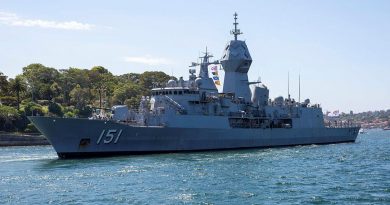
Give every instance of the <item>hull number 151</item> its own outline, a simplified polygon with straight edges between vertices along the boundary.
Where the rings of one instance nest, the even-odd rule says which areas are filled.
[[[96,144],[100,144],[102,140],[104,144],[109,144],[113,142],[115,144],[117,143],[122,133],[122,129],[116,130],[118,129],[111,129],[107,130],[102,130],[102,131],[96,143]]]

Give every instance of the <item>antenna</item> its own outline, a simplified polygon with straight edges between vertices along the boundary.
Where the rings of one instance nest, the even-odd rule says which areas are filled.
[[[300,103],[301,90],[300,86],[301,88],[300,77],[300,72],[299,75],[299,95],[298,102]]]
[[[237,36],[244,33],[240,32],[240,29],[237,29],[237,25],[240,23],[237,23],[237,18],[238,14],[235,12],[233,16],[234,16],[234,21],[233,26],[234,24],[234,30],[231,30],[231,34],[235,35],[234,36],[234,39],[237,40]]]
[[[290,101],[290,92],[289,79],[289,70],[288,72],[288,98]]]
[[[208,51],[207,45],[206,47],[206,51],[205,52],[201,52],[205,54],[206,55],[202,56],[198,57],[201,59],[207,59],[208,60],[210,58],[215,57],[210,53]]]

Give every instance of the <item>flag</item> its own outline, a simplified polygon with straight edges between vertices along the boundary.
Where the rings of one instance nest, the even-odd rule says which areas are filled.
[[[219,66],[215,65],[211,67],[210,68],[212,74],[212,78],[214,82],[214,84],[220,86],[221,84],[220,79],[219,81],[218,71],[218,67]]]

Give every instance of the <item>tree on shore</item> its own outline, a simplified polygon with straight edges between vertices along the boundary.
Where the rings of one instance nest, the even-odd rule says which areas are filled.
[[[18,112],[15,108],[7,106],[1,105],[0,106],[0,130],[5,131],[11,131],[15,129],[15,126],[14,126],[16,119],[17,121],[20,117],[20,116]]]
[[[57,70],[53,68],[47,67],[41,64],[31,64],[23,68],[23,74],[22,74],[28,83],[33,101],[38,100],[36,99],[47,100],[52,100],[53,96],[51,85],[58,80],[60,74]]]
[[[104,97],[106,102],[109,100],[106,98],[109,98],[113,95],[110,94],[113,93],[114,84],[116,84],[116,81],[112,73],[111,74],[108,70],[101,66],[95,66],[88,71],[88,76],[90,80],[91,84],[92,93],[95,94],[98,99],[98,107],[103,109],[103,105]]]
[[[141,97],[150,95],[150,89],[156,86],[160,86],[164,87],[167,81],[173,78],[163,72],[155,71],[149,71],[142,73],[130,73],[119,75],[114,75],[107,69],[102,66],[95,66],[89,69],[71,67],[67,69],[62,69],[58,70],[38,63],[34,63],[23,67],[23,73],[10,80],[0,71],[0,102],[7,107],[2,107],[3,117],[8,115],[3,114],[9,112],[11,116],[15,116],[15,110],[19,117],[15,118],[7,118],[7,125],[12,130],[25,130],[28,123],[27,116],[36,115],[50,115],[70,117],[89,117],[93,110],[91,109],[99,107],[105,109],[117,104],[125,104],[132,108],[137,108],[139,104]],[[4,117],[2,123],[6,122]]]
[[[8,92],[8,85],[7,76],[5,76],[1,71],[0,74],[0,97],[3,96],[5,96]]]
[[[10,91],[15,94],[16,94],[17,102],[17,110],[21,109],[20,108],[20,104],[21,100],[20,99],[20,95],[21,93],[26,91],[27,87],[27,85],[24,78],[23,77],[19,75],[20,76],[16,76],[15,79],[10,79],[10,83],[9,81],[10,87]]]

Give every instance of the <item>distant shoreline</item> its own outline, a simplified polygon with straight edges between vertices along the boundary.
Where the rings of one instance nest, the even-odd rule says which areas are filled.
[[[39,133],[35,134],[29,134],[13,133],[1,132],[0,135],[0,147],[15,146],[27,146],[46,145],[51,145],[48,141],[44,136]]]

